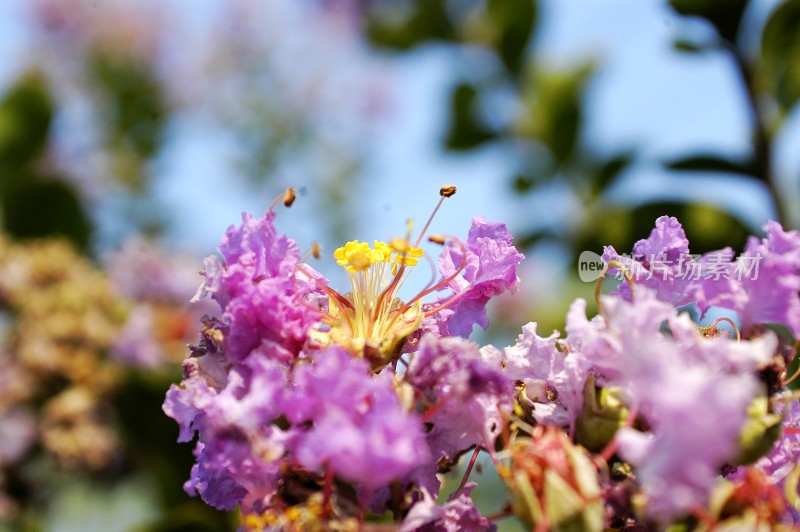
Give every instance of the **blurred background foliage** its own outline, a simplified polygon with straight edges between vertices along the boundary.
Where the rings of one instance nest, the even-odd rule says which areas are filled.
[[[352,191],[373,190],[369,168],[375,124],[390,122],[384,111],[392,98],[402,98],[403,86],[388,92],[381,81],[383,70],[425,48],[445,49],[459,66],[447,80],[447,107],[439,146],[448,157],[461,158],[499,148],[508,171],[503,179],[474,186],[505,190],[522,200],[512,223],[519,245],[532,254],[544,279],[498,306],[488,338],[506,346],[526,320],[537,319],[543,332],[563,325],[564,311],[573,297],[591,295],[572,273],[578,253],[608,245],[624,251],[649,233],[657,216],[676,215],[684,224],[695,254],[730,245],[741,250],[747,234],[758,233],[763,220],[718,200],[720,192],[748,194],[755,187],[770,204],[762,207],[789,228],[800,224],[797,175],[784,175],[776,155],[800,98],[800,0],[666,0],[676,25],[673,54],[694,58],[723,57],[729,63],[750,125],[749,144],[737,153],[703,147],[653,161],[645,145],[633,143],[610,151],[596,148],[587,133],[587,111],[604,59],[600,54],[563,64],[544,60],[537,40],[553,2],[525,0],[319,0],[283,10],[246,1],[223,3],[212,16],[211,33],[193,37],[179,22],[189,19],[185,3],[35,0],[21,7],[34,47],[0,94],[0,216],[4,235],[0,266],[9,276],[0,287],[3,339],[0,382],[10,391],[11,375],[24,375],[30,389],[18,395],[0,392],[0,434],[19,436],[16,446],[0,444],[0,530],[220,530],[235,527],[235,516],[216,512],[181,491],[192,462],[190,445],[176,445],[177,427],[159,409],[167,386],[179,379],[183,345],[197,335],[200,313],[186,309],[200,261],[179,255],[185,248],[169,236],[177,213],[190,211],[199,191],[220,195],[220,209],[243,211],[239,205],[223,205],[229,187],[263,198],[299,181],[307,206],[295,223],[303,241],[309,231],[326,243],[350,240],[362,199]],[[181,151],[181,139],[203,129],[228,150],[219,178],[198,174],[177,196],[184,210],[164,200],[174,157],[192,157]],[[109,456],[91,466],[62,460],[52,439],[54,408],[67,434],[96,424],[113,443]],[[570,223],[545,223],[525,206],[524,198],[553,193],[554,188],[575,207],[561,216]],[[642,199],[629,193],[636,176],[655,167],[669,175],[669,193]],[[163,247],[160,255],[143,245],[122,261],[131,271],[120,276],[108,258],[135,234]],[[93,391],[78,409],[46,407],[87,387]],[[548,263],[563,267],[557,293],[546,293]],[[82,359],[109,369],[87,376],[69,369]],[[19,336],[32,320],[42,326],[23,349]],[[52,302],[68,293],[89,297],[60,306]],[[157,285],[163,297],[135,287],[142,282]],[[556,260],[543,263],[537,250],[555,250]],[[212,214],[197,206],[197,225]],[[42,356],[62,362],[42,367]],[[145,347],[131,339],[153,338]],[[102,387],[90,379],[104,374]],[[103,330],[100,340],[86,333]],[[641,90],[650,90],[644,73]]]

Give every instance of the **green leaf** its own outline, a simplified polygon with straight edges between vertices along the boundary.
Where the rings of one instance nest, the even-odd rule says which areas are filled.
[[[402,50],[406,50],[432,40],[442,40],[451,41],[455,39],[456,34],[453,23],[447,13],[445,0],[423,0],[425,1],[387,3],[368,13],[366,33],[372,42],[381,46]]]
[[[18,80],[7,93],[0,104],[0,162],[13,165],[23,165],[29,163],[42,152],[47,141],[53,109],[51,99],[44,81],[38,75],[28,75]]]
[[[695,154],[690,156],[663,162],[664,166],[670,170],[681,171],[718,172],[738,174],[748,176],[753,176],[757,175],[757,170],[754,165],[753,161],[739,161],[712,154]]]
[[[516,75],[520,73],[524,65],[529,42],[533,32],[537,16],[537,6],[535,0],[489,0],[487,6],[488,17],[495,25],[495,44],[498,54],[508,71]]]
[[[89,243],[92,226],[74,190],[67,184],[58,180],[47,180],[31,175],[25,174],[4,183],[0,200],[5,231],[18,238],[36,238],[48,236],[62,236],[68,238],[78,249],[85,250]]]
[[[621,153],[610,158],[600,165],[592,182],[592,193],[595,197],[600,195],[615,182],[618,177],[626,170],[633,160],[633,153]]]
[[[670,0],[670,4],[679,14],[690,16],[697,16],[708,20],[717,30],[721,36],[730,42],[735,42],[743,15],[750,0]]]
[[[562,72],[536,72],[528,83],[527,92],[527,112],[519,127],[518,133],[543,143],[550,151],[557,166],[567,166],[571,161],[577,145],[581,128],[583,113],[582,108],[583,92],[594,67],[590,63],[573,70]]]
[[[447,149],[455,151],[463,151],[472,149],[494,138],[495,134],[481,121],[477,107],[479,99],[478,89],[473,85],[466,83],[461,83],[454,87],[451,94],[451,102],[449,128],[444,141]]]
[[[767,22],[763,31],[761,44],[762,56],[762,62],[759,72],[759,78],[766,88],[774,97],[784,115],[791,109],[800,97],[800,0],[787,0],[774,11]]]
[[[106,53],[96,53],[91,58],[91,72],[93,79],[101,90],[103,98],[102,103],[103,116],[106,121],[109,146],[115,156],[114,175],[117,179],[135,190],[144,188],[146,184],[146,173],[143,168],[145,162],[156,154],[162,145],[167,109],[161,86],[147,66],[137,61],[119,56],[112,56]]]

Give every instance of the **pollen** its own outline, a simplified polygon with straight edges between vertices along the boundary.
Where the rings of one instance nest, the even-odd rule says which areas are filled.
[[[407,239],[393,238],[390,242],[389,246],[395,252],[394,261],[392,268],[393,273],[396,273],[397,267],[400,266],[416,266],[418,263],[418,258],[424,255],[422,248],[414,247],[409,243]]]

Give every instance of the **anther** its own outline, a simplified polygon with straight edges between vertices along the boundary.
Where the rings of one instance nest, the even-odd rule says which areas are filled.
[[[312,257],[316,259],[320,259],[321,255],[321,245],[317,242],[315,241],[311,243],[311,253]]]
[[[431,235],[427,238],[429,242],[441,245],[445,245],[446,239],[443,235]]]
[[[283,198],[283,203],[286,207],[290,207],[294,202],[296,198],[296,190],[292,187],[288,187],[284,193]]]
[[[457,191],[457,187],[453,185],[445,185],[440,188],[440,195],[444,197],[449,197],[453,196],[456,192]]]
[[[286,207],[290,207],[296,199],[296,190],[292,187],[290,187],[285,190],[285,192],[277,196],[268,209],[271,213],[278,203],[282,201]]]

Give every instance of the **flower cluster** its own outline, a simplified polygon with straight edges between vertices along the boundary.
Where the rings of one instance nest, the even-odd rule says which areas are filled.
[[[0,315],[4,324],[0,346],[0,519],[14,519],[33,493],[42,494],[53,470],[103,471],[117,459],[121,444],[115,427],[110,397],[119,380],[119,368],[104,356],[125,321],[124,306],[116,298],[106,277],[64,241],[45,240],[16,244],[0,235]]]
[[[438,521],[474,522],[489,530],[493,525],[476,514],[466,488],[453,498],[450,511],[431,503],[440,491],[439,469],[452,466],[461,453],[477,445],[492,449],[511,409],[512,386],[500,371],[482,358],[478,345],[449,333],[453,328],[468,336],[474,324],[487,325],[483,308],[492,296],[517,288],[516,266],[522,259],[505,227],[476,217],[466,241],[455,238],[430,237],[445,247],[439,259],[440,279],[413,296],[405,297],[400,288],[423,257],[422,234],[412,241],[410,227],[407,236],[371,245],[353,240],[335,251],[334,260],[347,271],[351,286],[347,293],[336,292],[324,277],[303,261],[297,243],[275,232],[272,209],[259,219],[245,213],[242,225],[229,228],[219,249],[221,255],[207,258],[197,299],[210,297],[220,305],[219,316],[205,319],[201,340],[184,362],[184,382],[170,388],[163,409],[181,425],[179,441],[191,441],[197,433],[196,463],[184,488],[219,509],[241,508],[246,529],[356,529],[368,513],[393,512],[396,517],[433,526]],[[454,187],[443,187],[441,201],[455,193]]]
[[[404,296],[400,288],[424,255],[421,235],[370,244],[353,240],[335,251],[334,260],[347,271],[351,290],[343,295],[302,259],[297,244],[274,230],[272,209],[259,219],[245,213],[242,225],[228,229],[217,256],[207,259],[198,298],[210,297],[220,305],[218,317],[206,317],[200,341],[184,362],[184,382],[169,389],[163,410],[180,424],[180,442],[196,439],[196,462],[185,488],[219,509],[240,508],[245,529],[355,530],[387,510],[402,530],[495,530],[495,519],[513,514],[531,529],[605,530],[631,527],[705,529],[785,529],[798,524],[800,436],[800,405],[786,372],[795,354],[794,339],[800,331],[800,231],[787,232],[775,223],[766,224],[766,239],[751,238],[739,259],[730,249],[698,257],[699,275],[680,275],[678,258],[689,254],[689,244],[677,219],[660,217],[650,237],[637,243],[631,257],[606,247],[607,270],[626,276],[617,293],[598,297],[598,316],[589,317],[584,299],[574,301],[566,317],[566,332],[540,336],[536,322],[527,324],[514,345],[501,349],[467,340],[474,325],[487,326],[486,304],[494,295],[517,288],[516,267],[522,259],[504,225],[475,218],[466,239],[429,237],[444,247],[438,259],[439,278],[413,297]],[[469,475],[480,452],[487,452],[512,498],[493,518],[482,517],[472,503]],[[460,486],[440,505],[441,477],[472,449],[472,457]],[[742,263],[758,256],[760,276],[735,276]],[[713,307],[722,316],[706,327],[694,322],[688,309],[701,316]]]

